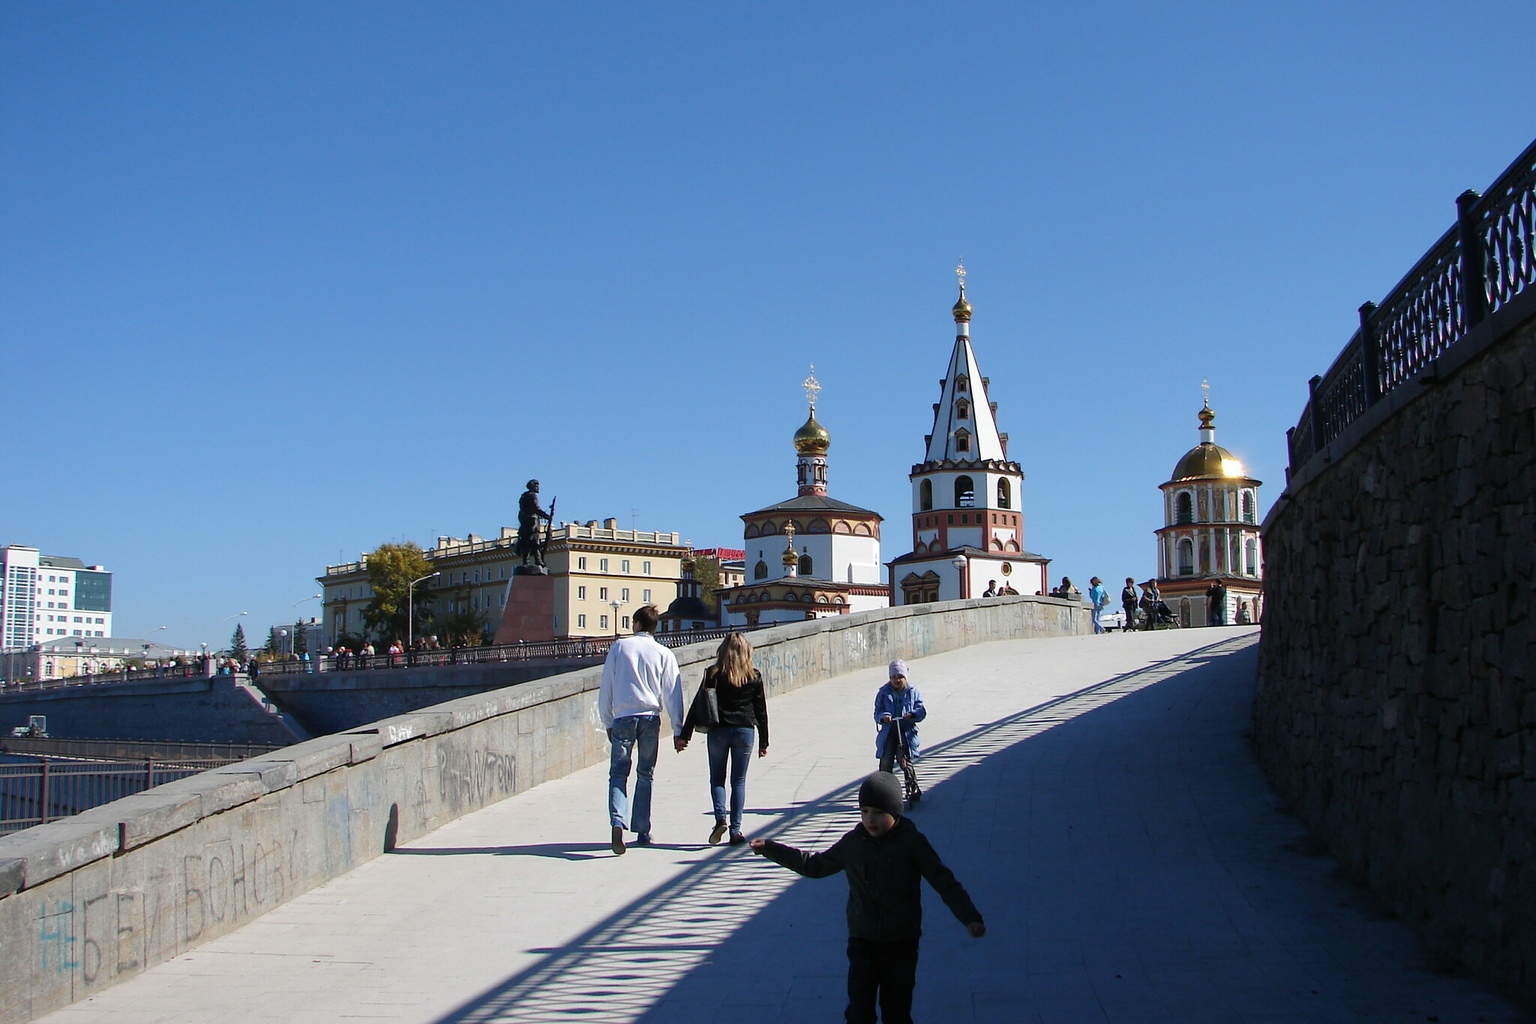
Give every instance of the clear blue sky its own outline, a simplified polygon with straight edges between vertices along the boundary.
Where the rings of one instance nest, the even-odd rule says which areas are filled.
[[[953,337],[954,263],[967,261],[975,348],[1025,480],[1026,543],[1076,580],[1152,573],[1161,484],[1196,437],[1201,378],[1209,378],[1220,442],[1250,464],[1267,507],[1283,490],[1284,432],[1356,324],[1357,305],[1385,294],[1452,222],[1457,193],[1486,186],[1536,134],[1536,4],[1520,2],[931,4],[69,3],[12,0],[0,7],[0,355],[6,398],[0,543],[24,543],[115,570],[117,634],[224,644],[240,610],[253,641],[289,615],[327,565],[387,542],[511,526],[522,482],[537,475],[563,517],[678,532],[699,546],[740,546],[740,514],[791,496],[808,363],[824,385],[817,417],[831,430],[831,494],[885,515],[884,557],[910,549],[909,484]]]

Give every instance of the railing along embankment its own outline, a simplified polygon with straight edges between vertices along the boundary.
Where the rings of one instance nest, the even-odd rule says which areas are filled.
[[[471,696],[283,749],[182,780],[0,840],[0,1022],[20,1022],[100,990],[232,929],[297,895],[465,814],[607,758],[606,741],[595,713],[600,666]],[[756,660],[773,695],[849,672],[995,640],[1088,633],[1086,607],[1060,599],[1011,597],[885,609],[764,629],[752,635]],[[708,641],[676,650],[690,692],[718,645]],[[594,816],[604,797],[593,792]]]
[[[1255,746],[1272,781],[1339,859],[1441,948],[1536,1007],[1536,635],[1531,616],[1530,582],[1536,573],[1536,149],[1534,143],[1483,197],[1469,192],[1458,200],[1458,221],[1384,301],[1361,310],[1361,327],[1326,374],[1312,380],[1310,401],[1298,427],[1291,431],[1287,489],[1264,523],[1266,609],[1255,708]]]

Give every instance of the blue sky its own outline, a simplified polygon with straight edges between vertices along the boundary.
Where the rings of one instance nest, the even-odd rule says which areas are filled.
[[[805,418],[800,382],[815,362],[830,448],[831,494],[885,515],[884,557],[910,549],[909,484],[953,338],[954,263],[967,263],[975,349],[1025,477],[1026,543],[1075,580],[1151,574],[1162,483],[1196,437],[1201,380],[1209,377],[1220,442],[1249,464],[1267,507],[1283,490],[1285,430],[1354,327],[1359,303],[1383,296],[1452,222],[1456,194],[1488,185],[1536,134],[1536,6],[1529,3],[835,4],[63,3],[14,0],[0,7],[0,356],[7,397],[0,538],[114,569],[117,633],[223,644],[239,611],[254,638],[289,617],[327,565],[387,542],[511,526],[522,482],[537,475],[563,517],[678,532],[699,546],[740,546],[740,514],[794,495],[793,432]]]

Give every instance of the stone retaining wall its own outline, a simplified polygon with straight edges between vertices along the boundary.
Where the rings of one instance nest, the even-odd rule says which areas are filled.
[[[1483,323],[1426,375],[1390,394],[1294,480],[1264,525],[1266,607],[1255,708],[1257,752],[1273,783],[1339,859],[1443,950],[1536,1007],[1536,633],[1531,618],[1536,560],[1536,306],[1532,292]]]
[[[409,839],[523,790],[607,759],[606,741],[596,715],[595,694],[602,670],[594,668],[468,697],[304,743],[180,781],[0,840],[0,1022],[20,1022],[87,996],[218,936]],[[1018,597],[893,608],[790,625],[750,634],[771,696],[898,657],[915,658],[992,640],[1090,633],[1086,607],[1050,598]],[[709,642],[677,650],[690,693],[717,645]],[[593,791],[591,809],[573,812],[573,827],[588,828],[601,820],[602,792]]]

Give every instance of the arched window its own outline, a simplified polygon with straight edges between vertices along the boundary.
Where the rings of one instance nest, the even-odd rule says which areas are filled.
[[[1177,549],[1178,553],[1178,571],[1181,576],[1194,574],[1194,548],[1192,540],[1188,538],[1183,538],[1178,541]]]
[[[798,575],[809,577],[813,575],[813,559],[807,554],[802,554],[799,559],[798,570]]]
[[[968,377],[961,375],[956,378],[956,393],[963,394],[968,391]]]
[[[1247,575],[1257,576],[1259,572],[1258,557],[1258,540],[1250,538],[1246,543],[1246,558],[1245,571]]]
[[[768,568],[765,562],[760,559],[756,564],[754,568],[754,579],[758,580],[767,578],[768,572]]]
[[[1186,628],[1191,625],[1191,601],[1186,597],[1181,599],[1180,606],[1180,618],[1181,626]]]
[[[1254,494],[1250,491],[1245,491],[1242,495],[1242,517],[1244,522],[1251,523],[1256,523],[1256,512]]]
[[[998,481],[997,490],[997,507],[1001,509],[1007,509],[1011,508],[1011,486],[1009,481],[1005,478]]]
[[[956,403],[956,415],[958,419],[968,419],[969,415],[970,407],[968,402],[962,399]]]
[[[1191,492],[1185,491],[1177,494],[1175,505],[1175,524],[1182,524],[1194,523],[1193,503],[1193,498]]]
[[[971,450],[970,433],[963,429],[959,429],[955,434],[956,449],[957,453],[962,452],[968,452]]]
[[[954,507],[967,508],[974,506],[974,485],[971,477],[963,475],[956,478],[954,484]]]
[[[930,511],[933,507],[933,489],[931,479],[923,479],[920,484],[920,511]]]

